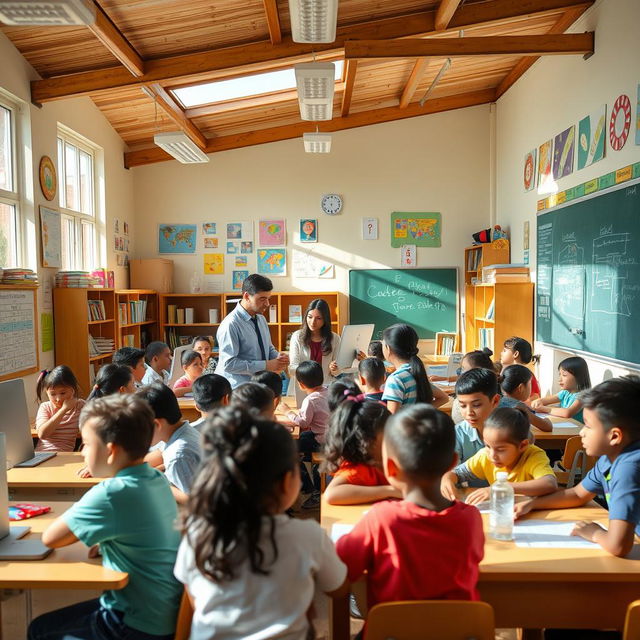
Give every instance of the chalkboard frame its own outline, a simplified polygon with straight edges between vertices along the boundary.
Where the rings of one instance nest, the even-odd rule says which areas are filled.
[[[564,345],[540,336],[538,309],[538,292],[536,292],[535,301],[536,307],[534,315],[535,325],[535,340],[542,345],[565,352],[586,357],[603,363],[626,368],[640,372],[640,361],[631,361],[600,353],[596,351],[588,351],[575,346]],[[549,214],[558,215],[562,210],[587,201],[607,196],[624,189],[640,186],[640,178],[634,178],[614,185],[608,188],[596,191],[549,208],[538,211],[536,218],[536,254],[538,253],[540,225],[540,219]],[[540,276],[540,257],[536,255],[536,281],[539,282]]]
[[[401,272],[408,275],[412,273],[425,271],[432,272],[450,272],[454,276],[455,284],[455,327],[441,327],[433,331],[433,336],[424,337],[421,333],[420,329],[409,322],[408,323],[416,329],[421,340],[435,340],[435,334],[440,331],[454,332],[459,335],[460,333],[460,311],[461,307],[460,292],[460,275],[458,266],[444,266],[440,267],[422,267],[415,269],[406,269],[391,267],[383,268],[361,269],[353,269],[349,270],[349,322],[353,324],[352,300],[356,297],[351,293],[353,273],[365,273],[372,274],[376,272]],[[375,326],[373,339],[379,339],[380,328]],[[395,323],[404,322],[402,318],[396,316]],[[390,321],[388,326],[394,323]]]

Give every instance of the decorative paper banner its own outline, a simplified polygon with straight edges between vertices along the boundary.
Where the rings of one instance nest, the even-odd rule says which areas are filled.
[[[363,229],[363,240],[378,240],[378,218],[368,217],[362,219]]]
[[[196,250],[196,238],[197,226],[189,224],[160,224],[158,234],[158,253],[163,254],[193,254]]]
[[[268,219],[259,221],[259,246],[281,246],[286,244],[286,228],[284,219]]]
[[[628,95],[622,94],[617,98],[612,109],[609,127],[610,146],[617,151],[621,150],[626,143],[629,134],[631,123],[631,103]]]
[[[317,219],[300,219],[300,242],[305,243],[314,243],[318,241],[318,223]]]
[[[606,104],[578,122],[578,169],[581,169],[603,159],[605,155],[605,142]]]
[[[41,261],[43,267],[61,267],[61,222],[59,212],[45,207],[39,206],[42,247]]]
[[[525,155],[524,166],[524,187],[525,191],[530,191],[535,187],[536,181],[536,154],[537,150],[534,149]]]
[[[553,141],[549,140],[541,145],[538,149],[538,184],[540,188],[551,180],[552,153],[553,145]]]
[[[637,91],[637,95],[636,118],[636,123],[635,144],[640,146],[640,84],[638,84]]]
[[[553,163],[553,177],[557,180],[573,173],[575,146],[575,126],[571,126],[559,134],[555,136],[554,142]]]
[[[417,261],[417,254],[416,245],[403,245],[401,248],[401,266],[407,268],[411,268],[416,267]]]
[[[286,276],[286,248],[279,248],[277,249],[259,249],[257,252],[257,270],[259,274],[274,276]]]
[[[292,257],[292,276],[300,278],[317,278],[330,279],[335,277],[335,267],[332,263],[308,253],[294,249]]]
[[[417,246],[424,247],[441,247],[441,214],[436,212],[430,213],[409,213],[393,212],[391,215],[391,246],[397,248],[411,242]]]

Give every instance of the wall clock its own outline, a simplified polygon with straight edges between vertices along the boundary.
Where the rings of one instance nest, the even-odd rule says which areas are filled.
[[[322,197],[321,203],[321,207],[323,212],[328,215],[335,215],[339,214],[343,206],[343,202],[341,196],[334,194],[327,194]]]
[[[48,201],[53,200],[56,194],[57,186],[56,170],[51,158],[47,156],[42,156],[39,167],[39,180],[41,189],[43,194]]]

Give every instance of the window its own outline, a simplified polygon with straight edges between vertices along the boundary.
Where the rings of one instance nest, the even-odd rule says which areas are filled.
[[[96,265],[96,207],[95,184],[95,150],[86,143],[75,137],[68,131],[58,130],[58,175],[61,218],[62,268],[68,270],[93,270]]]
[[[19,266],[20,228],[20,204],[19,181],[17,177],[17,163],[16,106],[3,100],[0,96],[0,266],[9,268]]]

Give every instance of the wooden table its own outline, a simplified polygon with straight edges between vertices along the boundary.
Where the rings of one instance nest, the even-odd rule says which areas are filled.
[[[487,538],[485,545],[485,557],[480,566],[479,588],[482,599],[494,607],[497,628],[526,628],[525,638],[540,637],[538,630],[546,627],[577,628],[622,629],[628,604],[640,597],[640,545],[635,545],[630,557],[625,559],[613,557],[601,549],[531,549],[518,547],[512,542],[498,542]],[[563,521],[594,520],[606,524],[608,516],[605,510],[591,502],[593,506],[571,509],[532,512],[527,518]],[[323,501],[321,507],[321,525],[330,534],[332,525],[338,523],[354,524],[371,505],[343,506],[328,505]],[[348,640],[349,620],[345,620],[347,608],[343,601],[330,609],[332,634],[333,640]],[[483,514],[486,534],[489,518]]]
[[[182,415],[183,419],[187,420],[190,422],[200,419],[201,415],[195,405],[195,400],[191,397],[183,397],[178,398],[178,402]]]
[[[541,448],[546,449],[559,449],[563,450],[568,439],[578,435],[583,427],[583,424],[573,419],[561,418],[555,416],[547,415],[552,423],[569,422],[573,424],[574,428],[565,428],[547,432],[542,431],[536,427],[532,427],[531,430],[535,437],[535,444]]]

